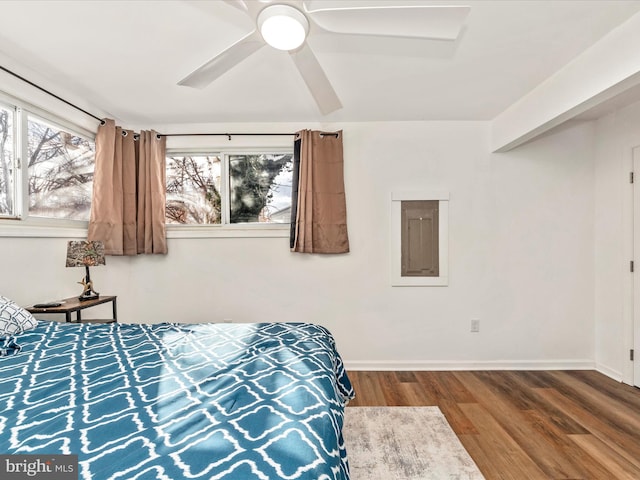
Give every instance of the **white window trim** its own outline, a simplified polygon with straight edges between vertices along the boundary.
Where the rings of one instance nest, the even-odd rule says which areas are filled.
[[[172,224],[167,226],[167,239],[190,238],[288,238],[290,234],[290,224],[261,224],[255,225],[251,224],[225,225],[178,225]]]
[[[225,227],[218,225],[187,225],[183,226],[167,225],[167,239],[212,238],[290,238],[290,224],[264,224],[262,225],[229,225]],[[36,219],[24,220],[4,218],[0,220],[0,237],[27,238],[87,238],[87,222],[78,222],[50,219]]]
[[[95,139],[96,131],[91,131],[84,127],[78,124],[68,120],[63,117],[43,109],[35,105],[1,91],[0,92],[0,101],[6,105],[23,110],[24,113],[33,115],[40,118],[45,121],[50,122],[63,128],[68,128],[73,133],[77,133],[83,136],[91,139]]]
[[[61,220],[39,219],[35,221],[30,220],[8,219],[0,219],[0,237],[27,238],[87,238],[87,222],[77,222],[76,224],[66,223],[69,221]]]
[[[417,191],[413,192],[391,192],[391,216],[390,229],[391,233],[390,272],[391,286],[448,286],[449,279],[448,256],[448,225],[449,193],[444,191]],[[439,277],[406,277],[401,275],[401,202],[413,200],[439,200]]]
[[[15,105],[6,102],[0,96],[0,108],[13,112],[12,125],[13,171],[14,169],[13,180],[13,188],[11,195],[14,208],[13,212],[9,214],[0,214],[0,220],[19,220],[21,217],[21,200],[20,193],[22,190],[22,178],[20,164],[21,153],[20,148],[21,143],[18,137],[18,125],[21,117],[20,108]]]

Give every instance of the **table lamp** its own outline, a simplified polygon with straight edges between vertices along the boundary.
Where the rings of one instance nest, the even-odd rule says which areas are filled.
[[[99,298],[99,293],[94,291],[92,282],[90,278],[90,272],[89,267],[94,266],[105,265],[104,245],[102,241],[69,241],[67,250],[66,267],[85,267],[86,271],[86,276],[80,283],[85,287],[79,298],[80,301]]]

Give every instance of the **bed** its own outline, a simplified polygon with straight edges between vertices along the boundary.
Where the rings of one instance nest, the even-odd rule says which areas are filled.
[[[344,407],[354,393],[331,335],[323,326],[303,323],[225,324],[71,324],[38,320],[33,328],[4,338],[0,361],[0,454],[78,454],[79,479],[100,480],[263,479],[345,480],[349,479],[347,456],[342,435]]]

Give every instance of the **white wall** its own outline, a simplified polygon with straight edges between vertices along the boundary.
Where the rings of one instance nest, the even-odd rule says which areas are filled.
[[[351,253],[340,257],[290,254],[286,238],[170,239],[167,257],[108,258],[108,266],[91,270],[98,291],[117,295],[121,322],[205,321],[305,321],[322,323],[332,330],[348,366],[360,368],[591,367],[594,359],[594,124],[573,125],[508,153],[490,154],[488,122],[396,122],[339,125],[344,128],[345,174]],[[448,287],[391,287],[389,280],[389,216],[391,191],[423,190],[433,188],[450,191],[450,281]],[[78,294],[81,269],[64,269],[65,239],[0,238],[0,293],[25,304]],[[470,318],[480,318],[480,333],[470,334]],[[272,131],[282,131],[278,125],[268,125]]]
[[[632,147],[640,145],[640,103],[636,103],[598,120],[596,127],[595,167],[596,171],[595,196],[596,205],[595,214],[595,312],[596,341],[595,350],[598,369],[631,384],[633,376],[632,364],[629,360],[629,349],[633,347],[632,333],[633,333],[631,276],[629,272],[629,262],[632,258],[631,205],[632,188],[627,178],[632,167]],[[636,265],[639,260],[636,254]]]

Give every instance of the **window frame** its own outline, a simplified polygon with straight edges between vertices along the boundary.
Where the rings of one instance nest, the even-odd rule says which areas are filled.
[[[449,203],[449,193],[444,191],[421,191],[417,192],[391,192],[391,213],[390,230],[391,234],[390,271],[391,286],[448,286],[449,281],[448,250],[449,223],[448,219]],[[439,276],[402,276],[402,251],[401,230],[402,224],[401,211],[402,201],[435,200],[439,202],[438,222]]]
[[[21,193],[22,189],[22,172],[20,159],[21,155],[20,151],[21,145],[18,136],[18,125],[21,117],[18,107],[7,102],[0,96],[0,108],[13,112],[12,125],[13,173],[12,177],[13,187],[11,194],[13,205],[13,211],[7,214],[0,214],[0,220],[20,220],[22,209]]]
[[[244,148],[239,146],[229,147],[218,146],[209,148],[168,148],[165,156],[178,156],[182,155],[201,156],[219,156],[221,160],[221,198],[222,208],[220,224],[166,224],[167,238],[212,238],[219,237],[223,238],[244,237],[271,238],[288,238],[290,234],[290,223],[239,223],[235,224],[229,223],[230,215],[230,190],[229,157],[235,155],[284,154],[289,154],[293,156],[293,145],[286,147],[259,147],[253,146]]]
[[[4,215],[0,216],[0,237],[46,237],[59,238],[63,237],[78,238],[86,237],[88,222],[83,220],[72,220],[30,216],[28,210],[29,203],[28,176],[28,147],[28,116],[31,115],[75,135],[88,139],[95,143],[95,133],[63,118],[6,93],[0,91],[0,104],[15,111],[14,126],[14,138],[15,152],[14,165],[16,166],[14,178],[15,186],[14,191],[15,205],[14,214],[10,216]]]

